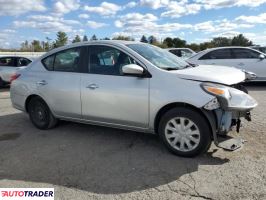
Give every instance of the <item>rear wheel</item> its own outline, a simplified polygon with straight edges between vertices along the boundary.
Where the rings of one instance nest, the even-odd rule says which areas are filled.
[[[0,78],[0,87],[1,89],[4,85],[4,83],[1,77]]]
[[[58,121],[53,115],[50,110],[46,103],[40,98],[39,97],[35,97],[29,101],[28,106],[28,110],[30,119],[34,125],[38,128],[43,130],[48,129],[55,127]]]
[[[180,156],[188,157],[192,157],[207,152],[211,144],[211,131],[208,124],[206,120],[202,115],[195,111],[191,109],[187,108],[174,108],[163,115],[159,124],[159,133],[162,140],[167,148],[173,153]]]

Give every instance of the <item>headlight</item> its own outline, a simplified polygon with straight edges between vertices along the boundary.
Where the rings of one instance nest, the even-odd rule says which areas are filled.
[[[229,91],[229,88],[225,86],[216,84],[208,83],[202,83],[201,86],[203,89],[205,91],[210,94],[215,96],[219,96],[224,98],[229,99],[231,98],[231,95]]]
[[[214,96],[218,99],[218,102],[214,99],[206,104],[204,108],[208,110],[212,110],[218,108],[218,106],[220,106],[224,109],[229,110],[250,110],[255,107],[257,106],[257,102],[250,96],[242,91],[239,90],[234,88],[228,87],[222,85],[209,83],[202,83],[201,86],[204,91]]]

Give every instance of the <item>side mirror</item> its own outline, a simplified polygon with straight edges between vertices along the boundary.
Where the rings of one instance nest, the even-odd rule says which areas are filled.
[[[135,64],[127,64],[129,65],[124,65],[122,68],[122,72],[125,74],[129,75],[133,75],[140,76],[144,74],[144,69],[141,67]]]
[[[261,54],[259,56],[260,61],[261,60],[265,59],[265,55]]]

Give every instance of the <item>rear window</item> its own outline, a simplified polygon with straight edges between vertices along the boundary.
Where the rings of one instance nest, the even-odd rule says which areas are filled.
[[[15,59],[11,57],[3,57],[1,58],[0,59],[0,66],[2,66],[15,67],[16,66],[15,61]]]
[[[30,64],[32,61],[26,58],[21,57],[21,58],[18,59],[18,67],[22,66],[26,66]]]
[[[181,51],[179,50],[170,50],[168,51],[179,57],[183,56],[181,55]]]
[[[50,56],[49,56],[42,60],[42,62],[45,67],[48,71],[53,71],[54,57],[56,56],[52,55]]]

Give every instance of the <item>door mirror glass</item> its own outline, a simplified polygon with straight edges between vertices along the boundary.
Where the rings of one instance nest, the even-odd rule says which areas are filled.
[[[143,75],[144,71],[144,69],[138,65],[134,64],[127,64],[129,65],[125,65],[122,67],[122,71],[124,74],[131,75]]]
[[[259,55],[259,59],[263,60],[264,58],[265,60],[265,55],[261,54]]]

